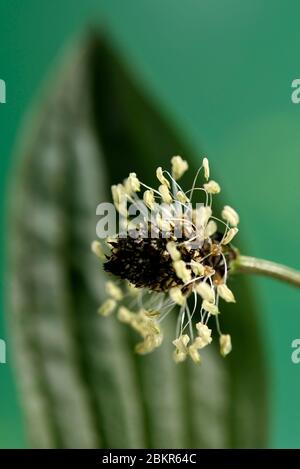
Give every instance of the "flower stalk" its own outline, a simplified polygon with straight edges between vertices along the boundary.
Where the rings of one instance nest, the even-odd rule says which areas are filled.
[[[231,267],[231,274],[239,273],[243,273],[263,275],[269,277],[288,283],[296,287],[300,288],[300,272],[296,270],[286,266],[270,261],[253,257],[241,255],[237,255],[239,256],[232,262]]]

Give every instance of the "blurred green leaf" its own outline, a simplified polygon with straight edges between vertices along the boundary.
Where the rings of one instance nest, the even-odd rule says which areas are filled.
[[[63,65],[57,79],[49,86],[35,119],[35,126],[29,139],[27,131],[18,160],[11,191],[9,247],[12,288],[10,296],[10,321],[18,380],[24,408],[30,444],[35,447],[123,447],[200,447],[260,447],[266,445],[266,393],[263,357],[255,317],[255,304],[248,286],[243,279],[235,279],[238,307],[224,308],[225,330],[233,335],[234,351],[225,360],[220,357],[216,346],[205,350],[201,368],[189,363],[175,366],[171,356],[175,316],[169,321],[163,346],[148,357],[134,355],[132,334],[114,318],[99,318],[95,311],[104,298],[104,275],[90,250],[90,242],[95,238],[96,204],[109,199],[109,186],[134,171],[151,185],[156,166],[166,165],[173,154],[181,154],[191,162],[198,161],[195,152],[182,136],[169,125],[164,115],[123,63],[116,51],[105,38],[89,38],[74,49]],[[196,169],[191,163],[190,179]]]

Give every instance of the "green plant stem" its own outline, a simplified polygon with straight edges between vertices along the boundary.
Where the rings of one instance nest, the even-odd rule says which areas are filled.
[[[233,264],[232,269],[233,273],[250,273],[268,276],[288,283],[300,288],[300,272],[288,267],[274,262],[247,256],[239,255]]]

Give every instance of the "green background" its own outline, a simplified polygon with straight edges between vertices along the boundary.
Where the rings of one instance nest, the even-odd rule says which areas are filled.
[[[1,187],[4,192],[12,165],[12,155],[22,120],[45,79],[68,44],[90,25],[101,25],[107,29],[144,83],[168,114],[197,147],[204,149],[209,157],[229,203],[238,209],[241,216],[240,228],[249,254],[259,256],[300,267],[299,235],[300,107],[291,102],[291,81],[300,77],[300,59],[298,51],[300,5],[298,1],[218,0],[61,0],[0,0],[0,77],[7,82],[7,104],[0,106],[0,119]],[[257,278],[253,281],[261,307],[261,326],[265,340],[265,352],[270,372],[270,447],[300,447],[299,427],[300,413],[300,367],[291,362],[291,341],[300,336],[300,292],[274,281]],[[26,447],[21,416],[12,375],[12,357],[8,354],[8,365],[0,365],[0,447]],[[5,258],[5,196],[0,198],[1,210],[1,264]],[[5,311],[3,306],[0,315],[0,338],[9,339],[5,325]],[[9,288],[3,267],[1,282],[3,299],[5,289]],[[237,314],[243,314],[243,304]]]

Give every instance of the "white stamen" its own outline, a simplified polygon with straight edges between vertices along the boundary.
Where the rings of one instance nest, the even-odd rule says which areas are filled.
[[[202,305],[203,309],[213,315],[215,315],[219,314],[218,306],[206,300],[203,300]]]
[[[158,180],[159,180],[162,185],[166,185],[169,189],[170,188],[170,184],[168,180],[167,180],[163,174],[163,171],[161,167],[158,167],[156,171],[156,176]]]
[[[193,260],[191,262],[191,268],[194,274],[201,277],[202,276],[204,275],[204,266],[199,262],[197,262]]]
[[[183,362],[186,358],[188,351],[187,344],[188,344],[190,340],[189,335],[185,334],[180,336],[172,342],[176,348],[176,349],[173,356],[174,356],[174,361],[177,363]]]
[[[200,283],[196,285],[196,289],[197,293],[201,296],[203,300],[206,300],[211,303],[214,303],[215,299],[215,296],[214,291],[208,283],[204,282],[200,282]]]
[[[212,180],[207,183],[203,185],[204,189],[210,194],[216,194],[220,193],[221,189],[219,184],[215,181]]]
[[[197,343],[196,345],[195,342],[189,347],[189,354],[194,363],[199,364],[201,363],[201,357],[198,351]]]
[[[136,192],[140,191],[140,182],[136,175],[136,173],[132,172],[131,174],[130,172],[128,179],[127,178],[128,185],[131,190],[131,192],[135,193]]]
[[[144,341],[143,341],[136,345],[135,350],[136,353],[141,354],[143,355],[151,352],[156,348],[160,346],[163,340],[163,335],[161,334],[153,334],[155,335],[150,335],[146,337],[145,337]]]
[[[120,308],[119,306],[117,317],[120,321],[125,323],[129,323],[131,322],[132,314],[133,314],[130,310],[123,306],[121,306]]]
[[[208,180],[210,175],[209,162],[207,158],[205,158],[207,157],[203,158],[203,162],[202,163],[204,170],[204,175],[206,180]]]
[[[177,200],[182,203],[185,204],[185,203],[189,203],[189,199],[182,191],[178,191],[176,195]]]
[[[221,243],[222,244],[224,245],[229,244],[239,231],[238,228],[234,227],[235,228],[230,228],[229,230],[223,239]]]
[[[123,294],[121,289],[113,282],[112,281],[108,281],[105,285],[106,293],[114,299],[114,300],[119,301],[123,298]]]
[[[181,305],[181,306],[185,304],[186,300],[185,296],[182,293],[181,289],[178,287],[174,287],[169,290],[169,294],[171,298],[176,304]]]
[[[113,299],[107,299],[101,306],[98,310],[98,314],[99,314],[103,316],[108,316],[112,313],[116,306],[116,301]]]
[[[125,192],[124,188],[122,184],[117,184],[119,185],[112,185],[111,188],[112,196],[114,204],[117,206],[124,200],[125,196]]]
[[[96,240],[91,243],[91,249],[94,254],[99,258],[103,260],[106,258],[101,243],[98,241]]]
[[[232,292],[227,286],[226,284],[221,284],[217,286],[217,292],[221,298],[222,298],[227,302],[231,302],[235,303],[236,301],[234,296]]]
[[[171,204],[172,202],[172,197],[168,188],[166,184],[163,184],[159,186],[159,191],[163,200],[166,204]]]
[[[210,344],[212,342],[211,333],[212,335],[212,330],[207,327],[208,326],[202,323],[203,322],[199,322],[196,324],[197,332],[198,330],[199,339],[201,339],[204,345]]]
[[[178,249],[177,248],[176,244],[174,241],[170,241],[166,244],[166,248],[171,257],[172,261],[178,261],[181,259],[181,255]]]
[[[222,214],[222,218],[235,228],[238,225],[239,221],[239,216],[235,210],[231,207],[227,205],[223,207]]]
[[[180,279],[185,283],[189,282],[191,279],[191,272],[188,268],[187,270],[186,263],[182,260],[178,260],[173,262],[173,266],[177,276]]]
[[[173,156],[171,160],[172,170],[172,175],[176,181],[177,180],[180,179],[183,174],[187,171],[188,167],[188,163],[179,156]]]
[[[151,210],[153,210],[155,205],[155,200],[153,191],[149,190],[146,190],[143,195],[143,199],[146,206]]]
[[[205,229],[205,239],[206,239],[214,235],[216,232],[218,228],[216,222],[214,220],[210,220],[207,225]]]
[[[202,205],[193,211],[194,224],[195,223],[198,229],[198,227],[200,227],[205,228],[212,214],[212,210],[210,206],[204,206]]]
[[[232,349],[231,338],[232,337],[228,334],[222,334],[219,339],[220,347],[220,352],[223,357],[224,357],[230,353]]]

